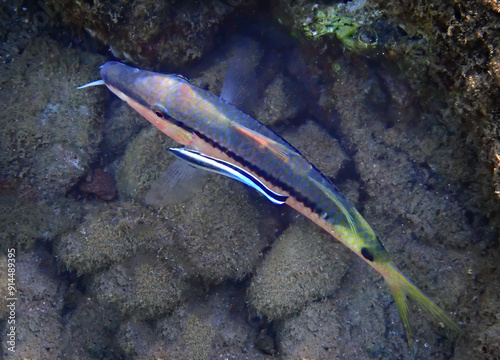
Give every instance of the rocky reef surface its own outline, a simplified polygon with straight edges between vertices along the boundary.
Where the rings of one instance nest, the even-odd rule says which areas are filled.
[[[9,350],[9,291],[5,284],[0,287],[0,335],[3,357],[49,359],[322,359],[345,358],[372,359],[496,359],[500,357],[499,179],[500,135],[498,131],[499,39],[500,9],[496,2],[445,2],[411,1],[407,4],[365,0],[316,2],[279,0],[271,3],[243,1],[187,2],[120,2],[47,0],[38,3],[18,1],[0,3],[0,125],[0,275],[4,284],[9,277],[8,249],[16,249],[15,353]],[[206,177],[188,200],[171,205],[148,205],[144,197],[174,160],[167,149],[176,145],[102,87],[76,91],[75,87],[97,79],[99,65],[115,57],[147,69],[180,69],[196,85],[219,94],[233,52],[251,43],[256,54],[255,97],[247,111],[292,143],[343,191],[376,231],[398,267],[461,326],[463,335],[434,324],[416,304],[411,306],[412,341],[410,345],[397,309],[383,279],[361,260],[306,219],[284,207],[274,206],[240,183],[213,175]]]

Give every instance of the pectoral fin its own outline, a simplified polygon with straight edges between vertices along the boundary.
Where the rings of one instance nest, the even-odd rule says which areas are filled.
[[[145,199],[145,203],[149,205],[171,205],[183,202],[188,200],[195,196],[202,188],[208,173],[199,169],[189,166],[186,162],[176,159],[160,176],[156,182],[151,187],[147,193]]]
[[[225,176],[239,181],[263,194],[267,199],[276,204],[284,204],[288,197],[277,193],[270,189],[253,175],[244,169],[225,161],[205,155],[197,151],[183,148],[170,148],[169,150],[178,158],[185,161],[194,167]]]
[[[259,145],[268,149],[284,161],[288,161],[290,157],[295,156],[301,156],[297,151],[266,136],[259,133],[260,132],[255,131],[237,123],[232,123],[230,124],[240,132],[255,140]]]
[[[255,105],[257,101],[257,77],[255,69],[258,64],[259,51],[257,44],[249,40],[242,39],[241,43],[230,60],[230,64],[228,68],[220,96],[224,100],[249,114],[255,110]]]

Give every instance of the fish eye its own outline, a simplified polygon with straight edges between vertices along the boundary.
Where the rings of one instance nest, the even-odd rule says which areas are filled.
[[[154,113],[160,118],[165,118],[165,114],[158,110],[155,110]]]
[[[370,262],[374,261],[374,256],[373,251],[365,247],[364,247],[361,249],[361,253],[365,259],[369,260]]]

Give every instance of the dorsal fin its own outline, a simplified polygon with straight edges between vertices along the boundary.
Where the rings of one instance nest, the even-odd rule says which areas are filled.
[[[251,113],[255,106],[257,95],[257,79],[255,69],[258,63],[258,59],[256,45],[247,40],[242,46],[237,49],[232,57],[226,74],[220,96],[224,100],[247,113]]]
[[[302,156],[297,151],[292,148],[278,142],[258,132],[244,126],[240,124],[234,122],[230,124],[240,132],[255,140],[260,146],[268,148],[273,153],[284,161],[288,161],[291,156]]]

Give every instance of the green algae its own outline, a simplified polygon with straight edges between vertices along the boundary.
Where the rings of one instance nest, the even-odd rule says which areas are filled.
[[[344,44],[347,48],[352,49],[358,44],[355,35],[360,25],[352,18],[341,13],[334,7],[328,7],[321,10],[316,10],[312,18],[305,21],[303,25],[305,35],[313,40],[329,34],[333,35]]]
[[[341,2],[333,4],[317,3],[309,1],[301,1],[297,2],[282,0],[279,6],[275,6],[275,16],[284,24],[291,27],[293,34],[297,34],[299,39],[305,37],[309,42],[322,45],[334,38],[342,44],[349,51],[364,53],[368,50],[372,50],[379,47],[379,37],[386,37],[380,22],[383,13],[372,6],[369,1],[360,0],[350,1],[346,3]]]

